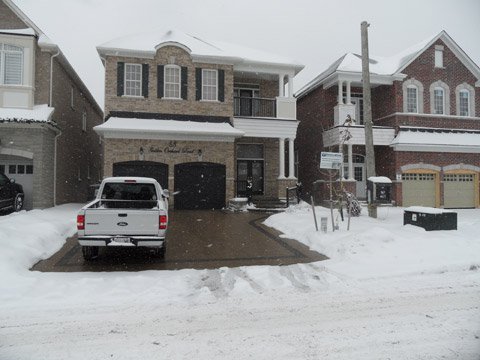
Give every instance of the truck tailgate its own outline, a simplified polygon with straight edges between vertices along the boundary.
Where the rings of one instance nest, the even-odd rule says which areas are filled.
[[[135,210],[129,209],[124,211],[117,209],[85,209],[85,235],[157,235],[159,232],[159,213],[158,209],[154,210]]]

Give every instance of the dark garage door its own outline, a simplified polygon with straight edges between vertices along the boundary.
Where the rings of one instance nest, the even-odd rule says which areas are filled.
[[[175,203],[175,209],[222,209],[225,205],[225,186],[226,174],[225,165],[213,163],[201,162],[196,162],[192,163],[175,164],[175,182],[174,191],[179,193],[175,195],[174,205]]]
[[[163,163],[146,161],[128,161],[126,162],[119,162],[113,164],[113,176],[127,176],[148,177],[156,179],[161,185],[163,189],[168,189],[168,165]]]

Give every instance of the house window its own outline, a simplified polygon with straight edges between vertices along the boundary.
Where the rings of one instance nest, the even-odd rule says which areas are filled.
[[[469,112],[470,104],[470,93],[469,91],[464,89],[459,91],[459,115],[462,116],[470,116],[470,110]]]
[[[179,66],[173,65],[166,65],[164,69],[164,97],[169,98],[180,99],[180,88],[181,70]]]
[[[33,174],[33,165],[26,165],[26,174]]]
[[[125,64],[125,96],[142,96],[141,90],[142,88],[142,68],[141,64]]]
[[[434,114],[444,114],[444,109],[445,105],[444,100],[444,89],[442,88],[438,88],[438,87],[434,89]]]
[[[23,81],[23,48],[11,45],[5,44],[0,44],[0,84],[11,85],[21,85]]]
[[[218,101],[218,75],[217,70],[202,69],[202,100],[214,101]]]
[[[435,47],[435,67],[438,68],[443,68],[443,46],[438,45],[436,46]]]
[[[418,113],[418,91],[417,87],[413,85],[409,85],[407,88],[407,112],[412,113]]]
[[[85,110],[82,115],[82,131],[86,132],[87,130],[87,114]]]

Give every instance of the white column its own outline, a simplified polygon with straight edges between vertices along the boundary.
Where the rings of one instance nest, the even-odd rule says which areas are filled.
[[[350,142],[348,145],[348,168],[349,180],[354,180],[353,167],[353,158],[352,145]]]
[[[346,101],[348,105],[351,105],[351,83],[349,80],[346,84]]]
[[[281,179],[285,179],[285,161],[284,152],[285,148],[284,147],[285,139],[281,138],[279,140],[279,174],[278,178]]]
[[[283,97],[284,95],[284,85],[285,87],[284,80],[284,74],[279,74],[279,97]]]
[[[338,105],[343,104],[343,81],[340,81],[339,79],[338,86]]]
[[[296,179],[294,172],[294,139],[290,139],[292,138],[288,139],[289,143],[289,179]]]
[[[288,76],[288,97],[292,98],[293,96],[293,77],[290,73]]]

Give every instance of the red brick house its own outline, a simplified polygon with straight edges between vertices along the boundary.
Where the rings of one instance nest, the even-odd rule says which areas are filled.
[[[370,57],[374,143],[376,162],[376,174],[389,177],[393,183],[393,199],[397,205],[407,206],[416,205],[451,208],[468,208],[479,207],[480,141],[480,93],[480,69],[446,32],[442,31],[437,35],[392,57]],[[319,168],[320,151],[344,152],[344,165],[337,183],[341,181],[360,198],[365,198],[365,140],[363,122],[363,104],[360,55],[349,53],[339,59],[300,90],[297,94],[299,124],[296,143],[299,159],[299,180],[303,183],[307,193],[313,193],[319,199],[326,198],[327,194],[321,180],[326,177]],[[351,137],[348,141],[341,140],[345,130],[350,131]],[[345,121],[349,115],[354,121],[354,125],[346,126]]]

